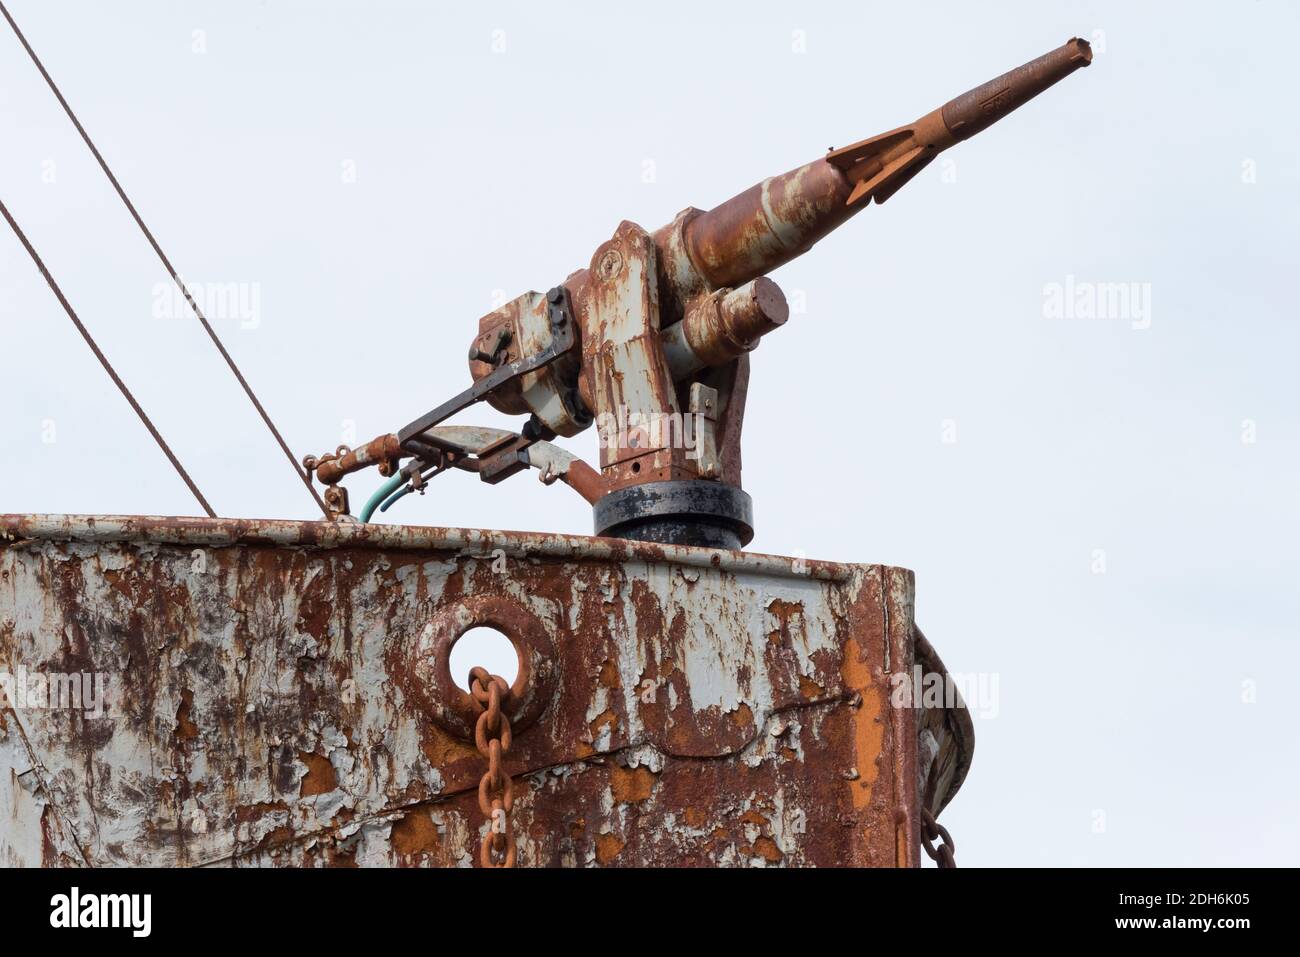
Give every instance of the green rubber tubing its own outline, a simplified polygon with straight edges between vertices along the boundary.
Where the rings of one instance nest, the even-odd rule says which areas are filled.
[[[360,522],[367,524],[375,511],[387,497],[407,481],[405,477],[399,473],[383,484],[370,498],[366,503],[359,516]]]
[[[400,499],[415,490],[408,484],[400,488],[382,503],[379,508],[379,512],[385,512]]]

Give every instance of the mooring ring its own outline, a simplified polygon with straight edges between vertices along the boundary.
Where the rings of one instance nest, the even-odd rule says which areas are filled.
[[[501,705],[514,733],[524,730],[538,719],[552,698],[555,674],[554,644],[545,626],[537,616],[514,600],[498,596],[470,596],[438,609],[417,635],[411,650],[412,670],[416,693],[422,700],[427,714],[442,728],[456,736],[472,742],[481,708],[472,695],[454,682],[450,668],[451,648],[464,633],[475,627],[489,627],[501,632],[514,646],[518,660],[518,672],[512,684],[509,699]]]

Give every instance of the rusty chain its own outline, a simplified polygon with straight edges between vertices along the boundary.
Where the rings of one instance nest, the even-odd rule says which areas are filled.
[[[955,843],[946,828],[939,824],[928,808],[922,808],[922,845],[928,856],[942,869],[956,869],[955,856]],[[941,842],[937,848],[932,844],[936,839]]]
[[[510,722],[502,707],[509,699],[511,692],[509,684],[501,677],[489,674],[484,668],[476,667],[470,670],[470,694],[480,711],[475,727],[475,744],[479,752],[488,759],[488,768],[480,781],[478,793],[480,807],[490,826],[480,842],[479,863],[484,868],[514,867],[516,860],[516,842],[510,827],[509,817],[513,804],[513,786],[511,777],[502,772],[502,756],[510,749],[512,739]]]

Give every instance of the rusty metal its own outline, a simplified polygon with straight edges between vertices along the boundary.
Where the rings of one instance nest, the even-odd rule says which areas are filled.
[[[917,774],[924,783],[922,790],[922,806],[936,818],[959,788],[967,775],[974,747],[974,730],[972,720],[958,689],[953,688],[955,708],[926,709],[921,712],[918,739],[921,744],[921,759]],[[945,669],[941,660],[919,627],[914,627],[914,649],[916,661],[924,674],[945,674]]]
[[[511,344],[502,361],[490,366],[471,360],[471,366],[489,366],[485,375],[475,376],[472,386],[400,429],[397,438],[402,443],[431,429],[453,415],[481,401],[491,401],[498,395],[517,388],[523,390],[540,389],[544,399],[529,405],[535,417],[558,434],[570,434],[590,423],[579,424],[580,414],[572,409],[560,409],[568,399],[568,395],[554,396],[549,367],[565,360],[579,343],[567,290],[560,285],[549,291],[543,300],[534,292],[520,298],[538,302],[531,312],[540,328],[527,327],[527,334],[518,338],[534,347],[527,351]],[[564,424],[569,418],[575,420],[569,425]]]
[[[936,704],[896,699],[897,679],[945,671],[913,620],[914,582],[909,570],[742,554],[753,520],[741,482],[740,443],[752,348],[788,318],[783,295],[764,274],[798,255],[872,201],[883,203],[939,153],[995,121],[1091,60],[1087,43],[1074,41],[960,97],[908,126],[862,141],[751,188],[708,212],[688,208],[656,233],[623,221],[583,268],[544,295],[529,292],[483,318],[468,355],[472,386],[392,434],[303,463],[326,483],[330,517],[347,517],[342,477],[373,464],[391,477],[363,513],[455,467],[495,482],[530,467],[576,488],[593,505],[598,529],[627,539],[329,523],[50,516],[0,516],[0,666],[43,673],[108,675],[120,686],[107,714],[0,702],[0,821],[0,863],[473,865],[476,834],[481,865],[919,865],[922,851],[951,867],[955,845],[936,817],[965,779],[974,743],[970,718],[959,698]],[[498,627],[514,644],[521,666],[513,686],[478,670],[468,694],[450,681],[450,647],[475,625]],[[480,401],[529,419],[518,432],[443,426],[444,419]],[[596,423],[601,436],[600,472],[549,443]],[[656,416],[699,419],[698,445],[657,427]]]
[[[708,212],[690,210],[655,235],[661,251],[675,259],[676,267],[668,278],[676,300],[684,302],[701,290],[738,285],[771,271],[803,253],[874,199],[879,204],[890,197],[938,153],[994,123],[1091,60],[1090,46],[1083,40],[1074,37],[1063,46],[958,97],[912,124],[828,153],[826,157],[759,183]]]
[[[582,294],[576,298],[583,335],[580,396],[598,417],[597,426],[617,420],[630,421],[632,428],[619,430],[620,440],[600,442],[600,466],[607,491],[638,483],[696,478],[695,470],[682,443],[665,442],[663,434],[646,427],[657,416],[680,417],[675,384],[659,338],[660,319],[656,302],[656,253],[652,239],[644,229],[625,220],[611,239],[596,250]]]
[[[333,485],[326,488],[323,498],[329,515],[332,520],[338,520],[350,514],[350,504],[347,490],[341,486]]]
[[[503,757],[510,749],[512,738],[511,722],[503,709],[509,702],[511,688],[503,678],[490,674],[479,666],[470,671],[471,693],[474,701],[481,711],[476,721],[474,738],[477,749],[488,761],[488,767],[480,781],[478,792],[479,807],[487,820],[488,828],[480,840],[479,863],[483,868],[511,868],[516,865],[517,845],[508,818],[513,807],[513,780],[502,768]]]
[[[955,854],[955,843],[946,828],[939,824],[928,808],[922,808],[921,814],[923,827],[921,840],[924,851],[941,869],[956,869]],[[941,842],[938,847],[933,846],[936,840]]]
[[[538,470],[538,479],[547,486],[558,480],[571,487],[592,504],[603,494],[598,473],[583,460],[559,446],[545,440],[531,440],[525,443],[519,434],[500,429],[466,426],[438,426],[422,436],[447,449],[451,449],[467,457],[456,462],[456,467],[472,471],[488,465],[488,457],[523,448],[525,465]]]
[[[674,379],[680,381],[707,367],[723,365],[756,348],[761,337],[779,328],[789,319],[789,308],[783,293],[773,281],[765,277],[760,277],[737,289],[724,289],[694,299],[682,320],[661,333],[663,349]]]
[[[852,206],[868,198],[882,204],[934,159],[940,152],[978,133],[1079,68],[1085,67],[1092,61],[1089,43],[1075,37],[1058,49],[963,94],[913,124],[829,153],[826,159],[854,185],[844,204]]]
[[[343,477],[375,463],[381,476],[398,472],[399,457],[411,449],[417,450],[419,456],[403,469],[416,489],[423,487],[429,477],[451,468],[478,473],[484,481],[494,483],[531,466],[539,471],[538,479],[548,485],[560,479],[593,505],[605,492],[598,473],[584,461],[557,445],[506,430],[468,426],[437,426],[402,443],[394,433],[380,436],[355,451],[341,445],[334,453],[306,456],[302,464],[309,474],[315,474],[326,486],[325,497],[333,520],[349,515],[347,491],[336,483]]]
[[[316,478],[326,486],[335,485],[345,476],[371,465],[376,465],[381,475],[392,475],[393,464],[401,455],[401,447],[395,434],[385,434],[354,450],[342,445],[333,453],[306,457],[302,464],[309,474],[314,473]]]
[[[913,624],[914,578],[905,570],[586,537],[350,523],[57,516],[0,516],[0,673],[103,674],[110,680],[105,714],[0,703],[0,862],[10,864],[343,866],[361,865],[474,866],[483,818],[477,797],[484,767],[472,733],[481,710],[444,668],[451,644],[470,627],[494,624],[520,651],[521,671],[502,710],[512,728],[510,825],[520,866],[782,865],[920,866],[923,807],[935,811],[959,788],[972,746],[965,707],[907,708],[891,704],[892,679],[917,665],[942,673],[942,665]],[[922,786],[937,765],[933,794]]]
[[[569,293],[558,285],[544,296],[535,292],[526,293],[480,320],[479,335],[470,346],[469,369],[474,382],[480,383],[503,365],[519,362],[523,357],[554,353],[553,360],[517,376],[490,390],[485,399],[495,408],[507,414],[531,415],[557,435],[573,436],[591,425],[590,418],[573,388],[580,364],[576,355],[567,344],[579,336]]]
[[[599,480],[584,483],[584,497],[594,502],[634,487],[703,481],[741,490],[740,440],[748,382],[747,353],[789,318],[784,296],[766,273],[797,257],[872,201],[882,204],[944,150],[986,128],[1091,60],[1089,44],[1075,37],[1059,48],[952,100],[913,123],[845,147],[787,173],[766,179],[707,212],[689,208],[654,233],[624,220],[588,263],[544,296],[531,291],[482,318],[468,354],[474,387],[408,426],[397,435],[406,455],[420,455],[413,438],[473,401],[485,400],[505,414],[528,415],[537,428],[570,437],[595,423],[600,434]],[[481,480],[495,483],[526,468],[524,440],[478,468]],[[704,453],[683,439],[686,420],[706,429]],[[577,329],[561,332],[553,314],[560,304]],[[703,539],[682,520],[678,542],[695,543]],[[426,470],[426,461],[406,467],[415,476]],[[707,409],[692,399],[710,395]],[[320,472],[324,480],[336,474],[332,466]]]

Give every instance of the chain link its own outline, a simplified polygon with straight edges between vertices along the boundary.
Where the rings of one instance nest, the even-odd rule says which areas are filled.
[[[488,767],[480,781],[478,795],[480,808],[490,824],[480,843],[479,863],[484,868],[515,867],[517,850],[515,838],[510,828],[510,813],[513,807],[513,780],[502,770],[502,758],[513,742],[509,719],[501,708],[510,698],[510,687],[503,678],[489,673],[480,666],[470,671],[470,695],[481,711],[475,725],[475,746],[488,761]],[[922,847],[940,869],[955,869],[955,842],[946,828],[939,824],[927,807],[921,810],[922,822]]]
[[[956,869],[955,854],[955,843],[946,829],[938,823],[927,807],[921,811],[923,827],[922,832],[922,845],[928,856],[942,869]],[[936,839],[941,842],[937,848],[932,844]]]
[[[516,860],[516,842],[510,827],[510,815],[513,805],[513,781],[502,769],[502,757],[511,747],[512,737],[509,719],[501,708],[510,698],[510,686],[503,678],[488,673],[485,668],[475,667],[470,671],[470,688],[472,699],[481,710],[475,726],[475,743],[478,750],[488,761],[488,769],[480,780],[478,795],[480,809],[487,818],[489,826],[480,843],[479,864],[484,868],[514,867]]]

